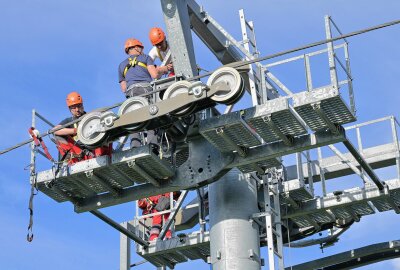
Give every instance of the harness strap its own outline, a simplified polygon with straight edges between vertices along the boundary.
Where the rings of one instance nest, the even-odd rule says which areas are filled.
[[[161,54],[160,50],[156,47],[158,56],[161,62],[163,62],[164,58]]]
[[[28,130],[28,131],[30,135],[34,141],[36,147],[42,146],[43,149],[46,156],[51,162],[55,162],[53,158],[49,152],[47,147],[41,137],[39,137],[35,132],[34,133],[35,129],[34,127],[30,127]]]
[[[123,76],[125,79],[126,75],[126,74],[131,67],[135,67],[137,65],[142,67],[146,69],[147,69],[147,65],[145,63],[138,61],[137,60],[137,56],[136,56],[132,59],[130,56],[128,59],[129,62],[124,69]]]
[[[28,206],[30,218],[29,216],[29,224],[28,226],[27,241],[32,243],[34,235],[33,232],[33,200],[35,195],[37,195],[36,182],[36,177],[34,177],[34,179],[31,185],[31,191],[29,201],[29,206]],[[35,191],[36,188],[36,193]]]

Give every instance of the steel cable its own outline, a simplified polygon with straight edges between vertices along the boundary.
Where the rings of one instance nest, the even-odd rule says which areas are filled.
[[[323,40],[299,47],[293,49],[287,50],[266,56],[250,60],[240,61],[229,64],[230,67],[236,68],[263,61],[278,57],[287,54],[299,51],[318,46],[331,42],[366,33],[372,31],[391,26],[395,25],[400,23],[400,20],[393,21],[375,26],[361,30],[356,31],[333,38]],[[71,125],[80,121],[80,118],[54,129],[52,129],[40,135],[41,138],[45,137],[67,126]],[[0,152],[0,156],[15,149],[32,142],[34,139],[29,139],[14,146],[1,151]],[[208,72],[204,74],[187,79],[187,81],[191,81],[200,79],[209,76],[217,70],[216,68],[215,70]],[[102,112],[121,106],[122,102],[121,102],[114,105],[107,107],[96,110]],[[161,91],[165,89],[158,89],[138,96],[144,96],[151,95]]]

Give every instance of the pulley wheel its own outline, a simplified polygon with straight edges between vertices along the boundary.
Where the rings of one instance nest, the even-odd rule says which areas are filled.
[[[132,97],[126,100],[120,107],[118,113],[119,116],[141,108],[145,107],[149,105],[147,98],[143,97],[135,96],[137,97]],[[136,125],[125,129],[129,130],[136,130],[140,129],[145,126],[147,122],[142,122],[144,123],[139,123]]]
[[[101,117],[102,113],[98,112],[92,112],[87,114],[83,118],[79,123],[77,131],[79,141],[85,145],[90,146],[99,146],[103,143],[106,138],[106,132],[100,132],[99,130],[101,127]]]
[[[187,95],[191,86],[191,83],[187,81],[178,81],[169,86],[165,92],[163,96],[163,100],[165,100],[174,97],[179,94],[186,93]],[[195,109],[196,105],[195,103],[192,103],[176,111],[171,112],[171,115],[178,116],[182,116],[189,115]]]
[[[231,67],[222,67],[213,73],[209,78],[206,85],[210,86],[219,82],[226,82],[230,88],[229,92],[221,93],[217,93],[210,98],[214,101],[228,105],[232,104],[239,100],[242,96],[244,92],[244,85],[243,80],[241,76],[237,70]]]

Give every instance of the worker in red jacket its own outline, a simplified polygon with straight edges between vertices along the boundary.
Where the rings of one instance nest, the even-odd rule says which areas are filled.
[[[164,211],[170,209],[170,193],[166,193],[164,194],[156,195],[141,199],[138,202],[138,207],[143,210],[143,215],[151,214],[156,214],[152,218],[152,228],[151,226],[149,241],[153,241],[153,240],[157,239],[161,231],[163,223],[169,218],[169,213],[158,215],[155,213]],[[181,192],[174,192],[173,195],[174,201],[178,198]],[[172,235],[170,228],[166,233],[165,237],[169,239]]]
[[[94,149],[95,150],[88,150],[83,144],[78,141],[77,133],[78,123],[74,123],[67,126],[54,132],[55,138],[57,143],[57,147],[61,155],[62,161],[66,161],[70,166],[82,160],[85,160],[104,155],[110,155],[112,150],[112,144]],[[81,96],[78,92],[72,92],[67,95],[66,103],[71,114],[71,116],[63,120],[56,126],[53,128],[59,128],[73,121],[78,119],[87,113],[84,110],[83,100]]]

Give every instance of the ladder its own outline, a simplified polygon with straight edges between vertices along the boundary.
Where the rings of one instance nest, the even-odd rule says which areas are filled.
[[[244,10],[240,8],[239,12],[240,22],[242,34],[243,42],[243,47],[248,53],[246,56],[246,60],[251,60],[259,57],[259,53],[257,49],[255,34],[254,25],[252,21],[248,21],[245,19]],[[265,78],[260,78],[260,75],[264,76],[264,72],[261,72],[262,69],[262,65],[258,63],[255,63],[256,68],[254,71],[252,64],[249,64],[249,83],[253,106],[257,105],[262,104],[264,99],[265,99],[264,95],[260,92],[262,88],[262,82],[265,81]]]
[[[282,187],[283,173],[283,167],[279,168],[274,167],[267,170],[267,174],[262,177],[262,181],[264,196],[265,218],[267,239],[268,253],[269,269],[273,270],[277,269],[282,270],[284,269],[282,229],[282,225],[280,209],[279,191]],[[278,265],[278,268],[275,267]]]

